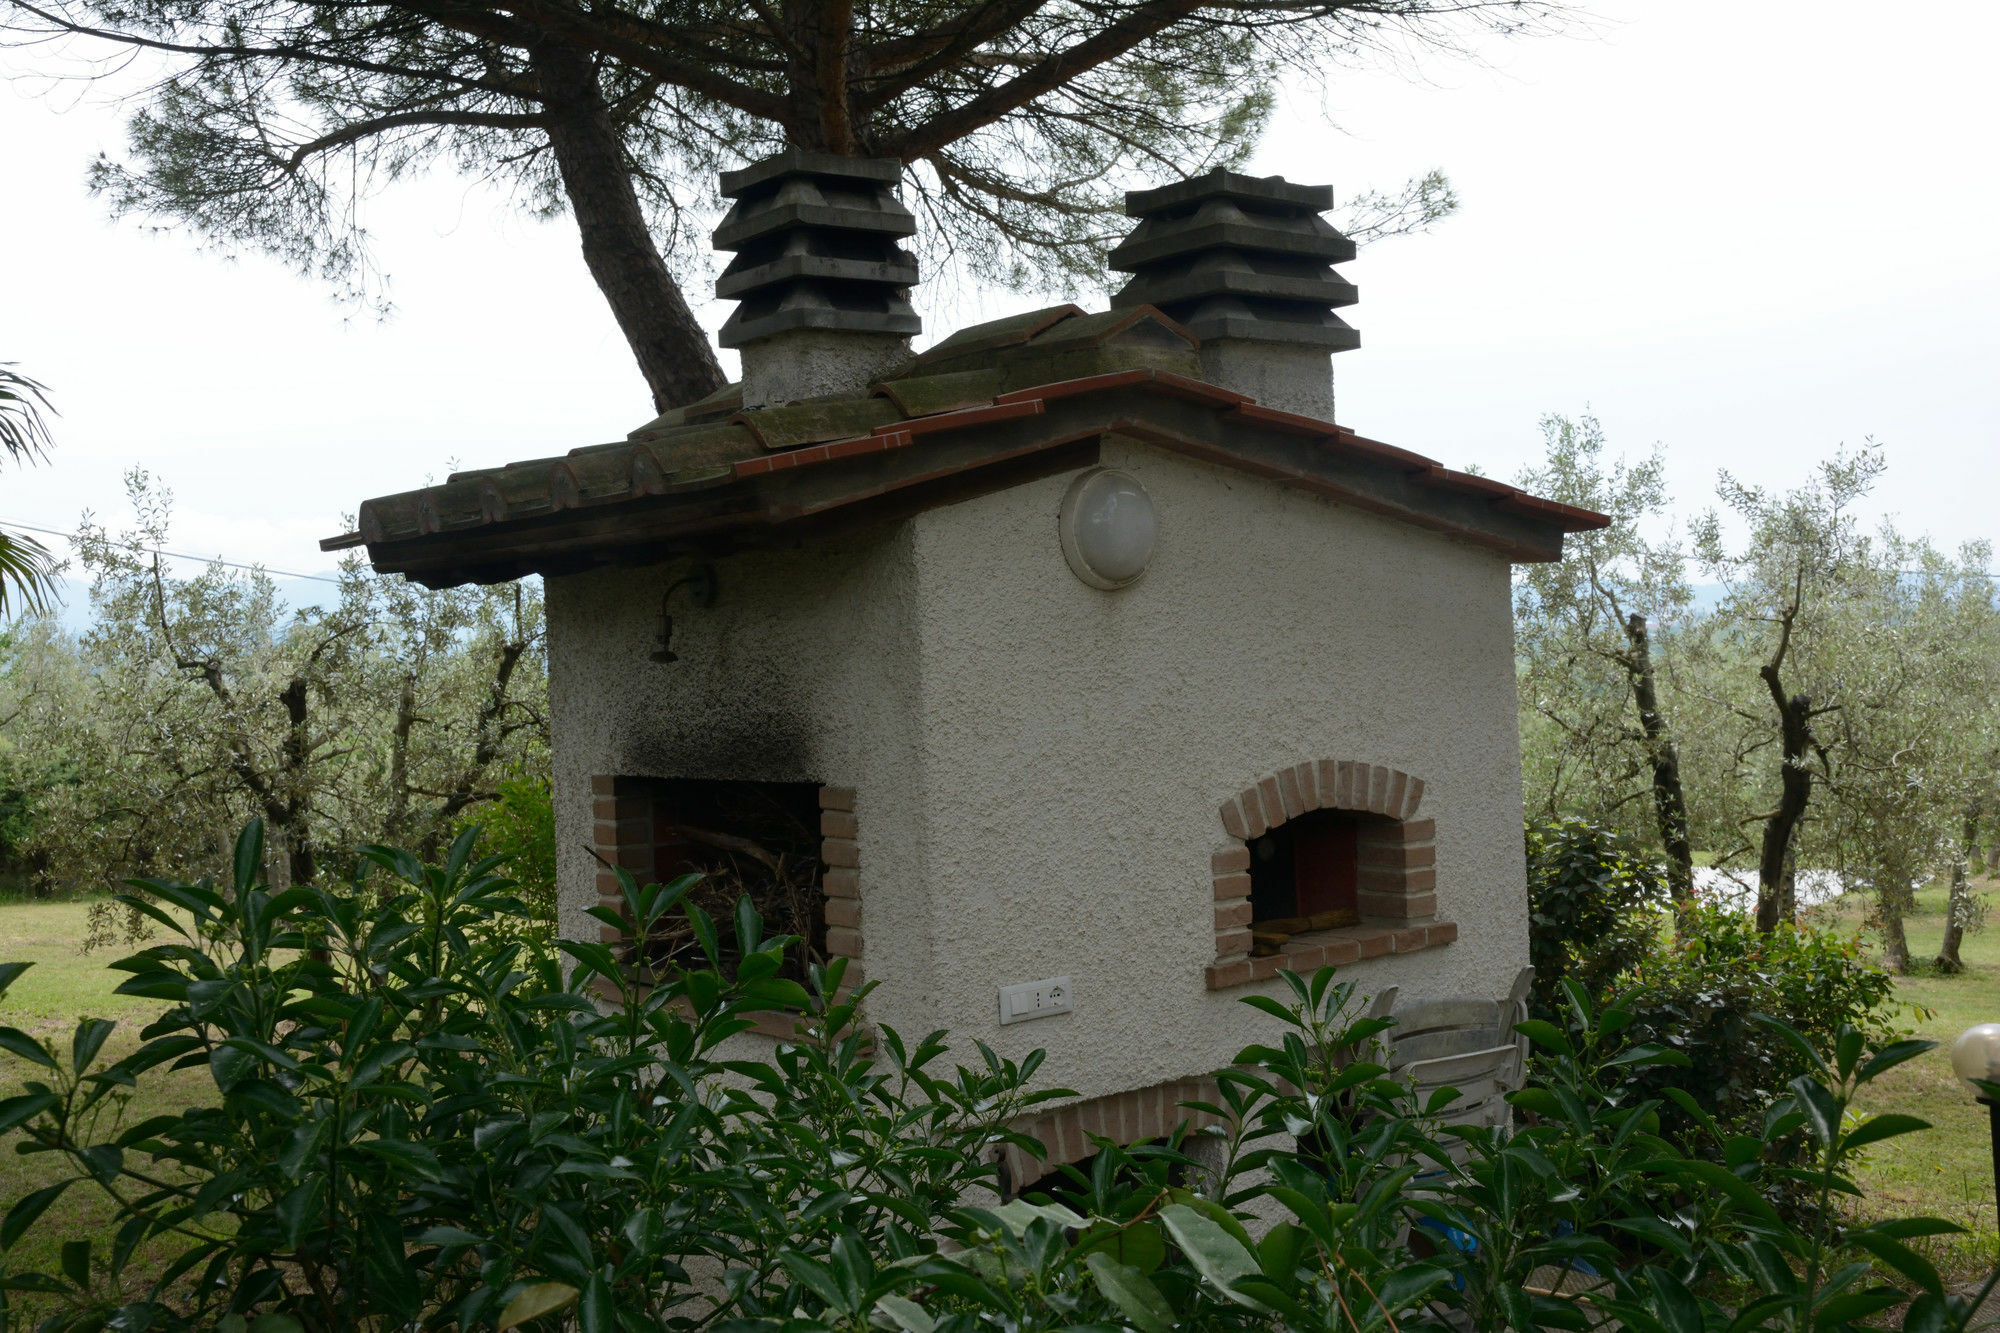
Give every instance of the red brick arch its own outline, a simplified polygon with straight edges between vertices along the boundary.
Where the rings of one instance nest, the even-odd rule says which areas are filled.
[[[1322,759],[1300,763],[1265,777],[1223,802],[1219,814],[1228,843],[1211,858],[1217,955],[1205,972],[1210,990],[1273,977],[1280,970],[1310,971],[1325,965],[1339,966],[1386,954],[1401,954],[1451,943],[1457,938],[1457,924],[1437,919],[1434,820],[1416,818],[1427,784],[1402,770],[1361,761]],[[1353,811],[1386,817],[1361,843],[1360,925],[1295,937],[1274,956],[1252,957],[1249,841],[1308,812],[1325,809]]]

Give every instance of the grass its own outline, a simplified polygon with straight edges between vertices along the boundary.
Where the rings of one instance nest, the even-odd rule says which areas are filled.
[[[1933,1130],[1891,1141],[1873,1152],[1860,1178],[1871,1210],[1882,1215],[1931,1214],[1960,1223],[1976,1233],[1957,1247],[1969,1257],[1983,1254],[1990,1265],[1996,1242],[1996,1204],[1989,1114],[1950,1070],[1949,1045],[1965,1029],[1979,1022],[2000,1021],[2000,916],[1989,928],[1965,937],[1961,950],[1965,972],[1948,976],[1926,970],[1898,980],[1897,999],[1922,1011],[1904,1010],[1903,1018],[1918,1036],[1940,1042],[1939,1048],[1890,1072],[1875,1084],[1865,1108],[1872,1113],[1904,1112],[1931,1122]],[[1905,921],[1912,958],[1929,962],[1939,948],[1944,928],[1945,891],[1940,887],[1917,894],[1917,912]],[[1865,910],[1859,902],[1844,902],[1837,911],[1844,925],[1858,926]],[[2000,891],[2000,880],[1988,878],[1972,883],[1976,895]]]
[[[119,1024],[98,1057],[100,1064],[123,1057],[140,1044],[138,1033],[160,1010],[160,1004],[112,994],[123,976],[105,967],[119,952],[81,953],[90,904],[0,901],[0,961],[26,961],[34,964],[0,999],[0,1023],[20,1028],[67,1054],[69,1035],[80,1017],[110,1018]],[[7,1269],[59,1272],[59,1250],[64,1240],[92,1237],[101,1251],[110,1241],[114,1211],[100,1191],[86,1184],[68,1190],[4,1259]],[[210,1089],[205,1069],[194,1069],[148,1077],[137,1094],[122,1095],[112,1112],[129,1121],[175,1110],[206,1098]],[[10,1142],[0,1153],[0,1214],[25,1195],[75,1173],[55,1154],[18,1155]],[[28,1066],[13,1057],[0,1057],[0,1093],[12,1096]],[[143,1253],[129,1276],[134,1287],[150,1275]],[[30,1302],[16,1302],[18,1312]]]

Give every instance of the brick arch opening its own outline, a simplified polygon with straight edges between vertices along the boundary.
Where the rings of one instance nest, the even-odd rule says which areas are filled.
[[[1301,763],[1263,778],[1221,804],[1220,818],[1228,843],[1212,857],[1216,953],[1205,974],[1209,989],[1221,989],[1275,976],[1281,970],[1307,971],[1450,944],[1457,938],[1457,924],[1437,918],[1434,820],[1418,817],[1426,783],[1402,770],[1361,761],[1325,759]],[[1282,841],[1287,872],[1300,876],[1292,904],[1315,909],[1286,919],[1283,935],[1253,930],[1259,911],[1276,911],[1269,875],[1253,875],[1253,847],[1269,856],[1272,843]]]

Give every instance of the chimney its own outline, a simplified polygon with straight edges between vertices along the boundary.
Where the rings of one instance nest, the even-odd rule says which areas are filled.
[[[716,284],[717,296],[741,302],[718,335],[722,346],[740,349],[744,407],[772,406],[811,397],[858,392],[910,354],[910,337],[922,328],[906,294],[918,276],[916,262],[896,241],[915,233],[915,217],[893,195],[902,167],[895,159],[851,158],[791,149],[721,177],[722,194],[736,201],[712,237],[715,248],[736,253]]]
[[[1126,213],[1142,221],[1110,255],[1111,268],[1135,275],[1112,299],[1113,309],[1149,303],[1186,327],[1201,340],[1200,355],[1206,379],[1275,408],[1331,422],[1334,408],[1331,354],[1359,346],[1359,333],[1332,312],[1357,300],[1356,289],[1329,266],[1353,259],[1356,246],[1318,215],[1332,207],[1332,187],[1297,185],[1278,177],[1254,178],[1218,168],[1199,177],[1126,196]]]

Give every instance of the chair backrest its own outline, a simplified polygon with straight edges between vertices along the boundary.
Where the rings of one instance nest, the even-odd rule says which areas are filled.
[[[1370,1015],[1386,1014],[1396,1020],[1389,1032],[1386,1062],[1391,1071],[1412,1080],[1421,1104],[1440,1088],[1454,1088],[1460,1096],[1441,1116],[1446,1124],[1506,1125],[1511,1121],[1511,1109],[1504,1096],[1523,1085],[1527,1040],[1512,1030],[1527,1017],[1527,1001],[1534,969],[1522,968],[1506,998],[1454,997],[1421,1001],[1397,1009],[1393,987],[1386,1007],[1379,1002],[1370,1006]]]

